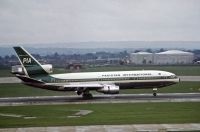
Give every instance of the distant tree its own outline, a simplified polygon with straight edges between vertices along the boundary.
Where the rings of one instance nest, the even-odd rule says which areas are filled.
[[[159,51],[160,52],[164,52],[165,51],[162,47]]]
[[[152,53],[152,49],[148,48],[150,49],[146,49],[146,52]]]
[[[200,50],[194,50],[193,53],[196,54],[200,54]]]
[[[124,51],[119,53],[120,57],[123,58],[124,58],[129,55],[127,51],[126,50]]]
[[[13,60],[17,59],[18,58],[14,55],[12,55],[9,57]]]
[[[125,62],[122,60],[120,60],[119,63],[120,65],[124,65]]]
[[[9,54],[8,56],[7,54],[4,58],[7,60],[11,59],[10,58]]]
[[[32,54],[32,56],[33,56],[37,59],[41,59],[42,57],[38,54]]]
[[[135,50],[135,53],[140,52],[140,50]]]
[[[54,57],[58,57],[59,55],[56,51],[54,54]]]

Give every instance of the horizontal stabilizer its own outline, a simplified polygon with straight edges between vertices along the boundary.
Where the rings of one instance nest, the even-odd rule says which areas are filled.
[[[37,83],[44,84],[45,82],[34,79],[26,76],[20,75],[17,74],[16,77],[17,77],[23,81],[23,82],[30,83]]]

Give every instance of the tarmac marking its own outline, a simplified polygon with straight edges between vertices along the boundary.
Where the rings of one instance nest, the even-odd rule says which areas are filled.
[[[24,117],[24,119],[34,119],[38,117],[36,117]]]
[[[9,117],[17,118],[30,119],[34,119],[38,117],[29,116],[21,115],[16,114],[4,113],[0,113],[0,116]]]
[[[75,115],[80,116],[87,115],[93,112],[94,111],[88,110],[79,110],[79,112],[75,113]]]
[[[94,111],[88,110],[77,110],[79,111],[74,114],[66,117],[71,118],[75,118],[87,115],[93,112]]]
[[[19,118],[25,116],[23,115],[12,114],[4,113],[0,113],[0,116],[9,117],[14,117]]]

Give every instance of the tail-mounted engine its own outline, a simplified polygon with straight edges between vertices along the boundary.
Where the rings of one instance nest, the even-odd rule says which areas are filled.
[[[14,65],[16,66],[12,66],[11,73],[13,74],[17,74],[24,75],[25,74],[24,69],[21,65]],[[43,64],[45,65],[41,65],[44,70],[48,73],[52,73],[53,71],[53,66],[50,64]]]

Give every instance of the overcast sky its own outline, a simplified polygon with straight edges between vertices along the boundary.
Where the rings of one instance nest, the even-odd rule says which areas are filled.
[[[200,0],[0,0],[0,45],[15,43],[21,44],[46,43],[80,42],[95,41],[200,41]]]

